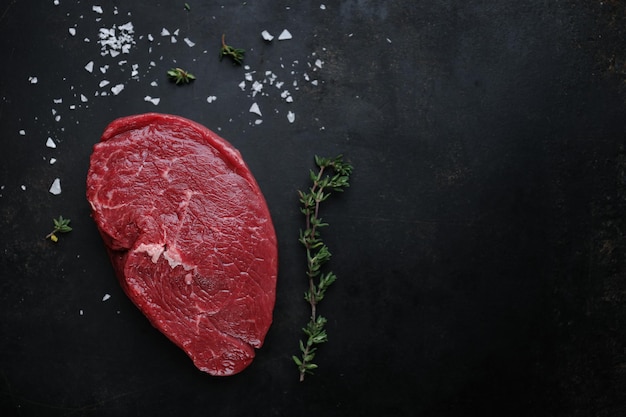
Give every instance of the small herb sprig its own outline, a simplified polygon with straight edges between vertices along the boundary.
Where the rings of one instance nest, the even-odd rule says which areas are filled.
[[[223,34],[221,39],[222,45],[220,51],[220,60],[226,56],[230,56],[232,59],[234,64],[238,65],[242,64],[244,58],[245,50],[239,48],[235,48],[225,43],[225,34]]]
[[[193,74],[182,69],[177,67],[178,68],[173,68],[167,71],[168,77],[174,81],[177,85],[183,83],[187,84],[196,79],[196,78]]]
[[[46,237],[46,239],[50,238],[49,239],[54,242],[58,241],[57,233],[67,233],[73,230],[69,225],[71,219],[66,219],[61,216],[57,219],[53,219],[54,229]]]
[[[317,313],[317,305],[324,298],[326,290],[337,278],[333,272],[322,272],[321,268],[330,259],[331,254],[328,248],[321,239],[319,229],[328,226],[319,216],[320,204],[331,196],[331,191],[342,192],[349,184],[349,178],[353,168],[350,164],[343,161],[343,157],[340,155],[332,159],[315,156],[315,162],[318,168],[317,172],[310,170],[310,179],[312,184],[307,193],[298,190],[301,211],[305,217],[305,231],[300,230],[299,241],[306,249],[308,288],[304,296],[305,300],[309,303],[311,311],[310,319],[303,331],[307,337],[306,341],[300,340],[299,345],[301,356],[292,357],[300,373],[300,381],[304,381],[306,374],[312,373],[318,366],[313,362],[318,345],[328,340],[326,330],[324,329],[327,319]]]

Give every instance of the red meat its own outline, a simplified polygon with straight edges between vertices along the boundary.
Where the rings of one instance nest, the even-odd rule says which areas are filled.
[[[230,375],[240,372],[250,364],[255,354],[254,348],[260,348],[272,321],[277,273],[277,242],[269,211],[258,185],[238,151],[212,131],[192,121],[176,116],[151,113],[117,119],[106,128],[99,143],[94,146],[87,179],[87,196],[95,220],[123,290],[156,328],[187,353],[199,369],[214,375]]]

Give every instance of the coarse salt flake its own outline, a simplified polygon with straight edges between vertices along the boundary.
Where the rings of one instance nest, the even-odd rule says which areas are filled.
[[[49,163],[50,165],[54,165],[52,164],[56,163],[57,159],[55,158],[50,158]]]
[[[56,148],[56,144],[52,138],[50,137],[47,138],[46,146],[50,148]]]
[[[19,135],[24,136],[25,136],[26,133],[25,130],[19,130]]]
[[[88,101],[88,98],[83,94],[81,94],[80,97],[81,102],[83,102],[83,103]]]
[[[258,116],[262,116],[262,114],[259,107],[257,103],[253,103],[250,108],[249,111],[251,113],[257,114]]]
[[[292,36],[290,32],[286,29],[284,29],[281,33],[278,38],[278,40],[287,40],[292,39]]]
[[[103,11],[102,7],[98,5],[94,5],[93,7],[92,5],[92,11],[96,12],[97,13],[102,14],[103,12]]]
[[[188,38],[184,38],[185,43],[190,47],[196,46],[195,45],[195,43]]]
[[[161,32],[161,36],[169,36],[170,34],[170,33],[166,28],[162,28]]]
[[[155,105],[158,105],[160,101],[160,98],[154,98],[150,96],[145,96],[144,99],[144,101],[150,102]]]
[[[93,68],[94,64],[93,61],[91,61],[87,63],[84,68],[89,72],[93,72]]]
[[[267,41],[272,41],[274,38],[274,36],[270,34],[267,30],[263,30],[261,34],[262,38]]]
[[[111,90],[114,95],[118,95],[124,88],[125,87],[124,84],[118,84],[112,87],[111,86]]]
[[[290,123],[294,123],[295,119],[295,113],[291,112],[293,111],[288,111],[287,116],[287,118]]]
[[[32,84],[37,84],[38,80],[39,79],[35,76],[32,76],[28,78],[28,81]]]
[[[217,98],[216,96],[208,96],[207,98],[207,102],[210,103],[214,102]]]
[[[106,80],[102,80],[101,82],[100,80],[99,87],[101,88],[106,86],[111,83],[109,82],[111,81]]]
[[[321,10],[325,10],[326,8],[327,7],[323,4],[320,4],[320,8]]]
[[[75,36],[76,34],[76,28],[70,27],[68,30],[68,32],[71,34],[69,35]]]
[[[58,195],[61,194],[61,188],[60,179],[58,178],[56,178],[53,182],[49,190],[50,193],[54,195]]]
[[[107,293],[107,294],[104,295],[102,299],[103,302],[109,300],[111,297],[111,295]]]

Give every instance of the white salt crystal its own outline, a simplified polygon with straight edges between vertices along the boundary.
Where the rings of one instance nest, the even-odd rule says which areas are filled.
[[[292,39],[292,36],[290,32],[286,29],[284,29],[281,33],[278,38],[278,40],[287,40]]]
[[[293,98],[292,96],[288,96],[285,100],[287,102],[293,102]]]
[[[246,87],[245,81],[243,81],[238,85],[241,90],[244,91],[245,91],[245,87]]]
[[[190,47],[196,46],[195,45],[195,43],[188,38],[184,38],[185,43]]]
[[[34,76],[32,76],[28,78],[28,81],[32,84],[37,84],[38,80],[38,78]]]
[[[111,90],[114,95],[118,95],[124,88],[125,87],[124,84],[119,84],[112,87]]]
[[[69,28],[68,30],[70,34],[70,35],[75,36],[76,34],[76,29],[74,28]]]
[[[75,110],[76,109],[76,105],[73,104],[69,106],[70,111],[71,110]]]
[[[156,81],[152,81],[150,84],[151,86],[156,87],[158,86],[158,82]]]
[[[177,40],[175,36],[171,36],[171,43],[177,43]]]
[[[63,100],[61,99],[63,98],[55,98],[57,99],[53,99],[53,102],[56,104],[61,104]]]
[[[101,88],[104,87],[109,84],[111,83],[107,80],[103,80],[99,83],[99,87]]]
[[[21,130],[18,132],[20,134],[18,135],[25,136],[26,133],[25,130]]]
[[[150,102],[155,105],[158,105],[160,101],[160,98],[153,98],[150,96],[145,96],[144,99],[144,101]]]
[[[81,308],[79,311],[79,315],[81,315],[82,316],[84,312],[83,311]]]
[[[87,63],[84,68],[86,68],[84,69],[91,73],[93,70],[93,65],[94,65],[93,61],[91,61]]]
[[[61,116],[60,115],[56,115],[55,118],[54,118],[56,122],[59,122],[61,120]]]
[[[47,138],[46,146],[50,148],[56,148],[56,144],[52,138],[50,137]]]
[[[261,34],[264,40],[268,41],[272,41],[274,37],[274,36],[270,34],[267,30],[264,30]]]
[[[123,31],[130,32],[134,32],[134,27],[132,23],[133,22],[127,22],[126,24],[119,26],[119,29]]]
[[[165,28],[163,28],[160,34],[162,35],[160,36],[169,36],[170,34],[170,32]]]
[[[216,96],[210,96],[208,97],[207,98],[207,102],[210,103],[214,102],[217,98]]]
[[[88,101],[87,97],[83,94],[80,95],[81,102],[83,102],[83,103]]]
[[[256,119],[254,123],[256,124],[254,125],[259,125],[264,121],[261,119]]]
[[[388,38],[386,38],[386,40],[388,43],[392,43],[392,41]]]
[[[109,68],[109,65],[105,65],[99,68],[102,74],[105,74]]]
[[[325,10],[326,8],[327,7],[323,4],[320,4],[320,8],[321,10]]]
[[[55,163],[56,163],[57,159],[55,158],[50,158],[49,163],[51,165]]]
[[[319,59],[318,58],[315,62],[315,66],[319,68],[322,68],[323,64],[323,63],[324,62]]]
[[[312,80],[311,83],[312,85],[317,86],[318,84],[318,80]]]
[[[26,186],[25,185],[21,185],[20,187],[24,192],[26,190]]]
[[[50,193],[54,195],[58,195],[61,194],[61,188],[60,179],[58,178],[56,178],[53,182],[49,190]]]
[[[60,4],[59,0],[54,0],[53,3],[56,7],[57,6]]]
[[[288,111],[287,116],[287,118],[290,123],[293,123],[295,120],[295,113],[291,112],[293,111]]]
[[[249,112],[256,114],[260,116],[262,116],[262,114],[259,107],[257,103],[253,103],[249,110]]]
[[[97,13],[102,14],[103,12],[103,10],[101,6],[95,5],[93,7],[92,5],[92,10]]]
[[[102,299],[103,302],[109,300],[111,297],[111,295],[107,293],[107,294],[104,295]]]
[[[150,42],[153,42],[154,38],[151,34],[148,34],[147,37]]]

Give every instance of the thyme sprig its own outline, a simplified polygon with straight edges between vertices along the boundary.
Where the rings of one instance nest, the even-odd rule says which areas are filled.
[[[220,51],[220,60],[226,56],[230,56],[232,59],[234,64],[241,65],[244,59],[245,49],[235,48],[225,43],[225,34],[223,34],[221,39],[222,45]]]
[[[311,310],[310,319],[306,326],[302,329],[306,336],[306,341],[300,340],[299,344],[301,355],[292,357],[300,373],[300,382],[305,379],[306,374],[311,374],[318,366],[313,361],[319,344],[326,342],[328,338],[324,327],[328,320],[317,313],[317,305],[324,297],[327,289],[337,278],[333,272],[322,272],[322,266],[330,259],[331,254],[328,248],[321,239],[319,229],[328,226],[319,215],[320,204],[331,196],[331,191],[342,192],[349,186],[349,178],[353,168],[350,164],[343,161],[343,155],[332,158],[324,158],[315,156],[315,162],[318,168],[317,172],[310,170],[310,178],[312,185],[307,192],[298,191],[301,210],[305,217],[305,230],[300,230],[299,241],[306,249],[308,288],[304,295],[304,299],[308,302]]]
[[[173,68],[167,71],[168,77],[174,81],[177,85],[183,83],[187,84],[196,79],[196,77],[191,73],[182,69],[177,67],[178,68]]]
[[[58,240],[57,233],[67,233],[73,230],[69,225],[71,219],[66,219],[61,216],[57,219],[53,219],[54,229],[44,238],[52,240],[50,241],[57,242]]]

